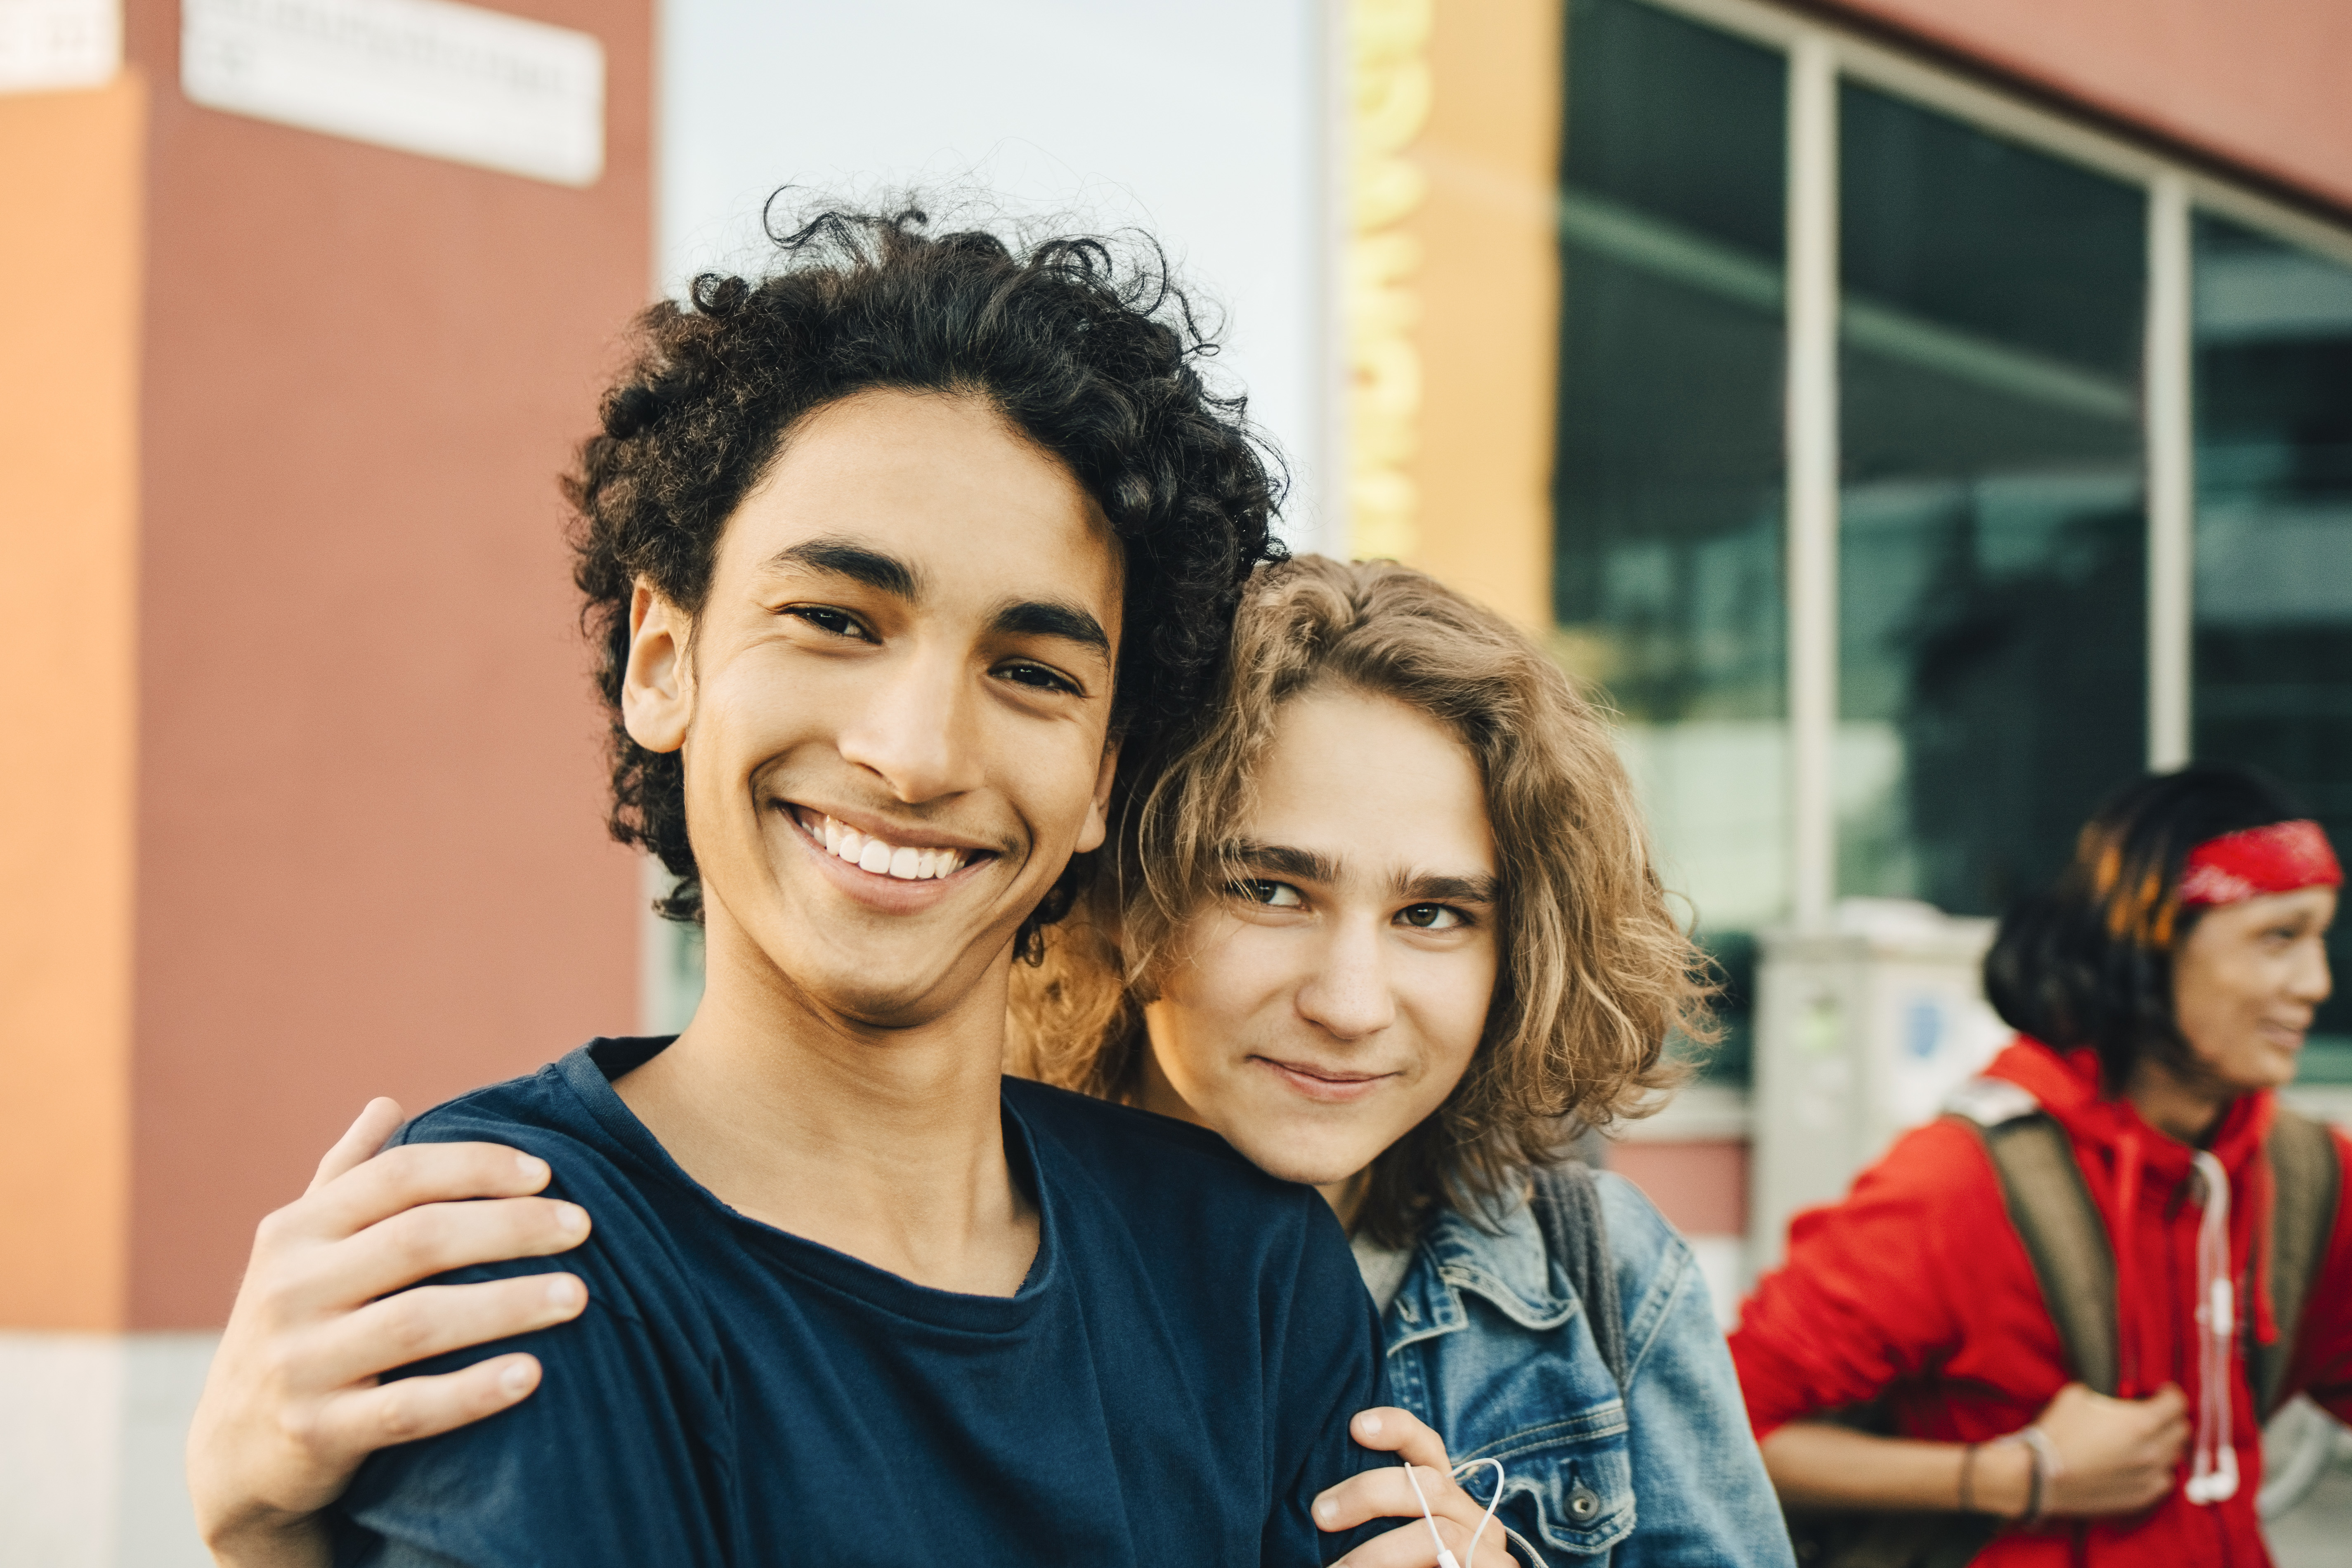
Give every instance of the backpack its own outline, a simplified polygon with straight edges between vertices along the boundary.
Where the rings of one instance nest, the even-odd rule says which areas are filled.
[[[1563,1273],[1582,1305],[1599,1352],[1622,1394],[1626,1385],[1627,1369],[1622,1322],[1605,1219],[1591,1171],[1580,1159],[1571,1159],[1534,1169],[1530,1201],[1549,1260]]]
[[[2111,1396],[2118,1386],[2114,1249],[2063,1129],[2021,1085],[1979,1077],[1947,1100],[1947,1117],[1973,1130],[1983,1143],[2076,1381]],[[2254,1342],[2248,1311],[2246,1352],[2259,1418],[2266,1420],[2281,1403],[2298,1325],[2336,1218],[2342,1168],[2327,1127],[2280,1105],[2262,1154],[2272,1163],[2273,1200],[2270,1229],[2271,1286],[2279,1340],[2269,1347]],[[1806,1510],[1789,1515],[1799,1560],[1811,1568],[1959,1568],[1992,1540],[2003,1521],[1984,1514]],[[1861,1429],[1892,1436],[1891,1415],[1881,1403],[1829,1415]]]

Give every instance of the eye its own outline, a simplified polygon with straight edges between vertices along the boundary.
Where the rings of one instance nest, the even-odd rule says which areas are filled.
[[[781,613],[795,617],[829,635],[856,640],[873,641],[870,632],[854,616],[842,609],[823,605],[791,605]]]
[[[998,673],[1014,683],[1040,690],[1058,691],[1072,695],[1084,695],[1078,686],[1065,676],[1044,666],[1026,662],[1017,662],[1001,667]]]
[[[1266,907],[1295,908],[1303,906],[1303,899],[1296,888],[1288,884],[1267,879],[1244,879],[1229,883],[1227,890],[1230,896]]]
[[[1445,930],[1465,927],[1470,923],[1467,916],[1458,910],[1443,904],[1426,903],[1409,906],[1399,911],[1395,919],[1398,922],[1415,929],[1429,930]]]

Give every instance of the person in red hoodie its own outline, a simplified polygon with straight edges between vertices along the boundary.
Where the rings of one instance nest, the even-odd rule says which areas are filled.
[[[2053,889],[2005,918],[1986,963],[1988,995],[2019,1034],[1976,1088],[2056,1121],[2108,1236],[2115,1263],[2116,1396],[2094,1393],[2078,1381],[1979,1126],[1951,1116],[1908,1132],[1837,1202],[1793,1220],[1786,1265],[1760,1280],[1730,1342],[1751,1421],[1781,1500],[1793,1508],[1983,1514],[2007,1521],[1972,1561],[1988,1566],[2268,1563],[2255,1508],[2262,1449],[2248,1348],[2292,1342],[2284,1392],[2305,1391],[2340,1418],[2352,1418],[2352,1202],[2337,1203],[2297,1322],[2275,1321],[2269,1266],[2272,1166],[2263,1150],[2329,976],[2323,943],[2343,877],[2326,837],[2270,782],[2244,769],[2204,765],[2137,781],[2098,810]],[[1876,1400],[1893,1415],[1893,1437],[1811,1418]],[[2328,1139],[2340,1173],[2352,1145],[2340,1131]]]

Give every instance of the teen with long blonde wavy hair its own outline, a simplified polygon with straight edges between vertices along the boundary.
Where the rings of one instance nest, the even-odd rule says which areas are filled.
[[[1180,742],[1124,818],[1115,860],[1013,984],[1013,1070],[1208,1125],[1268,1172],[1319,1186],[1349,1227],[1384,1321],[1391,1395],[1465,1464],[1507,1455],[1501,1514],[1521,1552],[1538,1561],[1613,1550],[1612,1563],[1785,1563],[1790,1552],[1703,1283],[1685,1244],[1629,1183],[1605,1173],[1580,1181],[1583,1206],[1549,1204],[1565,1128],[1604,1128],[1655,1108],[1684,1069],[1664,1054],[1672,1037],[1709,1038],[1704,961],[1675,916],[1608,724],[1540,646],[1501,616],[1408,567],[1305,557],[1261,569],[1243,601],[1221,699]],[[1578,1286],[1576,1251],[1600,1254]]]

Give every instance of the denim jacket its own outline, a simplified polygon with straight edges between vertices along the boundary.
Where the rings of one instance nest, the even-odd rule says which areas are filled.
[[[1646,1568],[1654,1564],[1792,1565],[1792,1549],[1748,1424],[1730,1358],[1690,1247],[1630,1181],[1597,1172],[1623,1322],[1628,1385],[1622,1399],[1566,1276],[1549,1264],[1534,1213],[1522,1202],[1499,1217],[1495,1234],[1446,1209],[1425,1228],[1383,1322],[1391,1398],[1440,1433],[1454,1463],[1495,1458],[1507,1467],[1506,1497],[1496,1516],[1526,1568]],[[1464,1477],[1474,1496],[1487,1498],[1491,1467]]]

